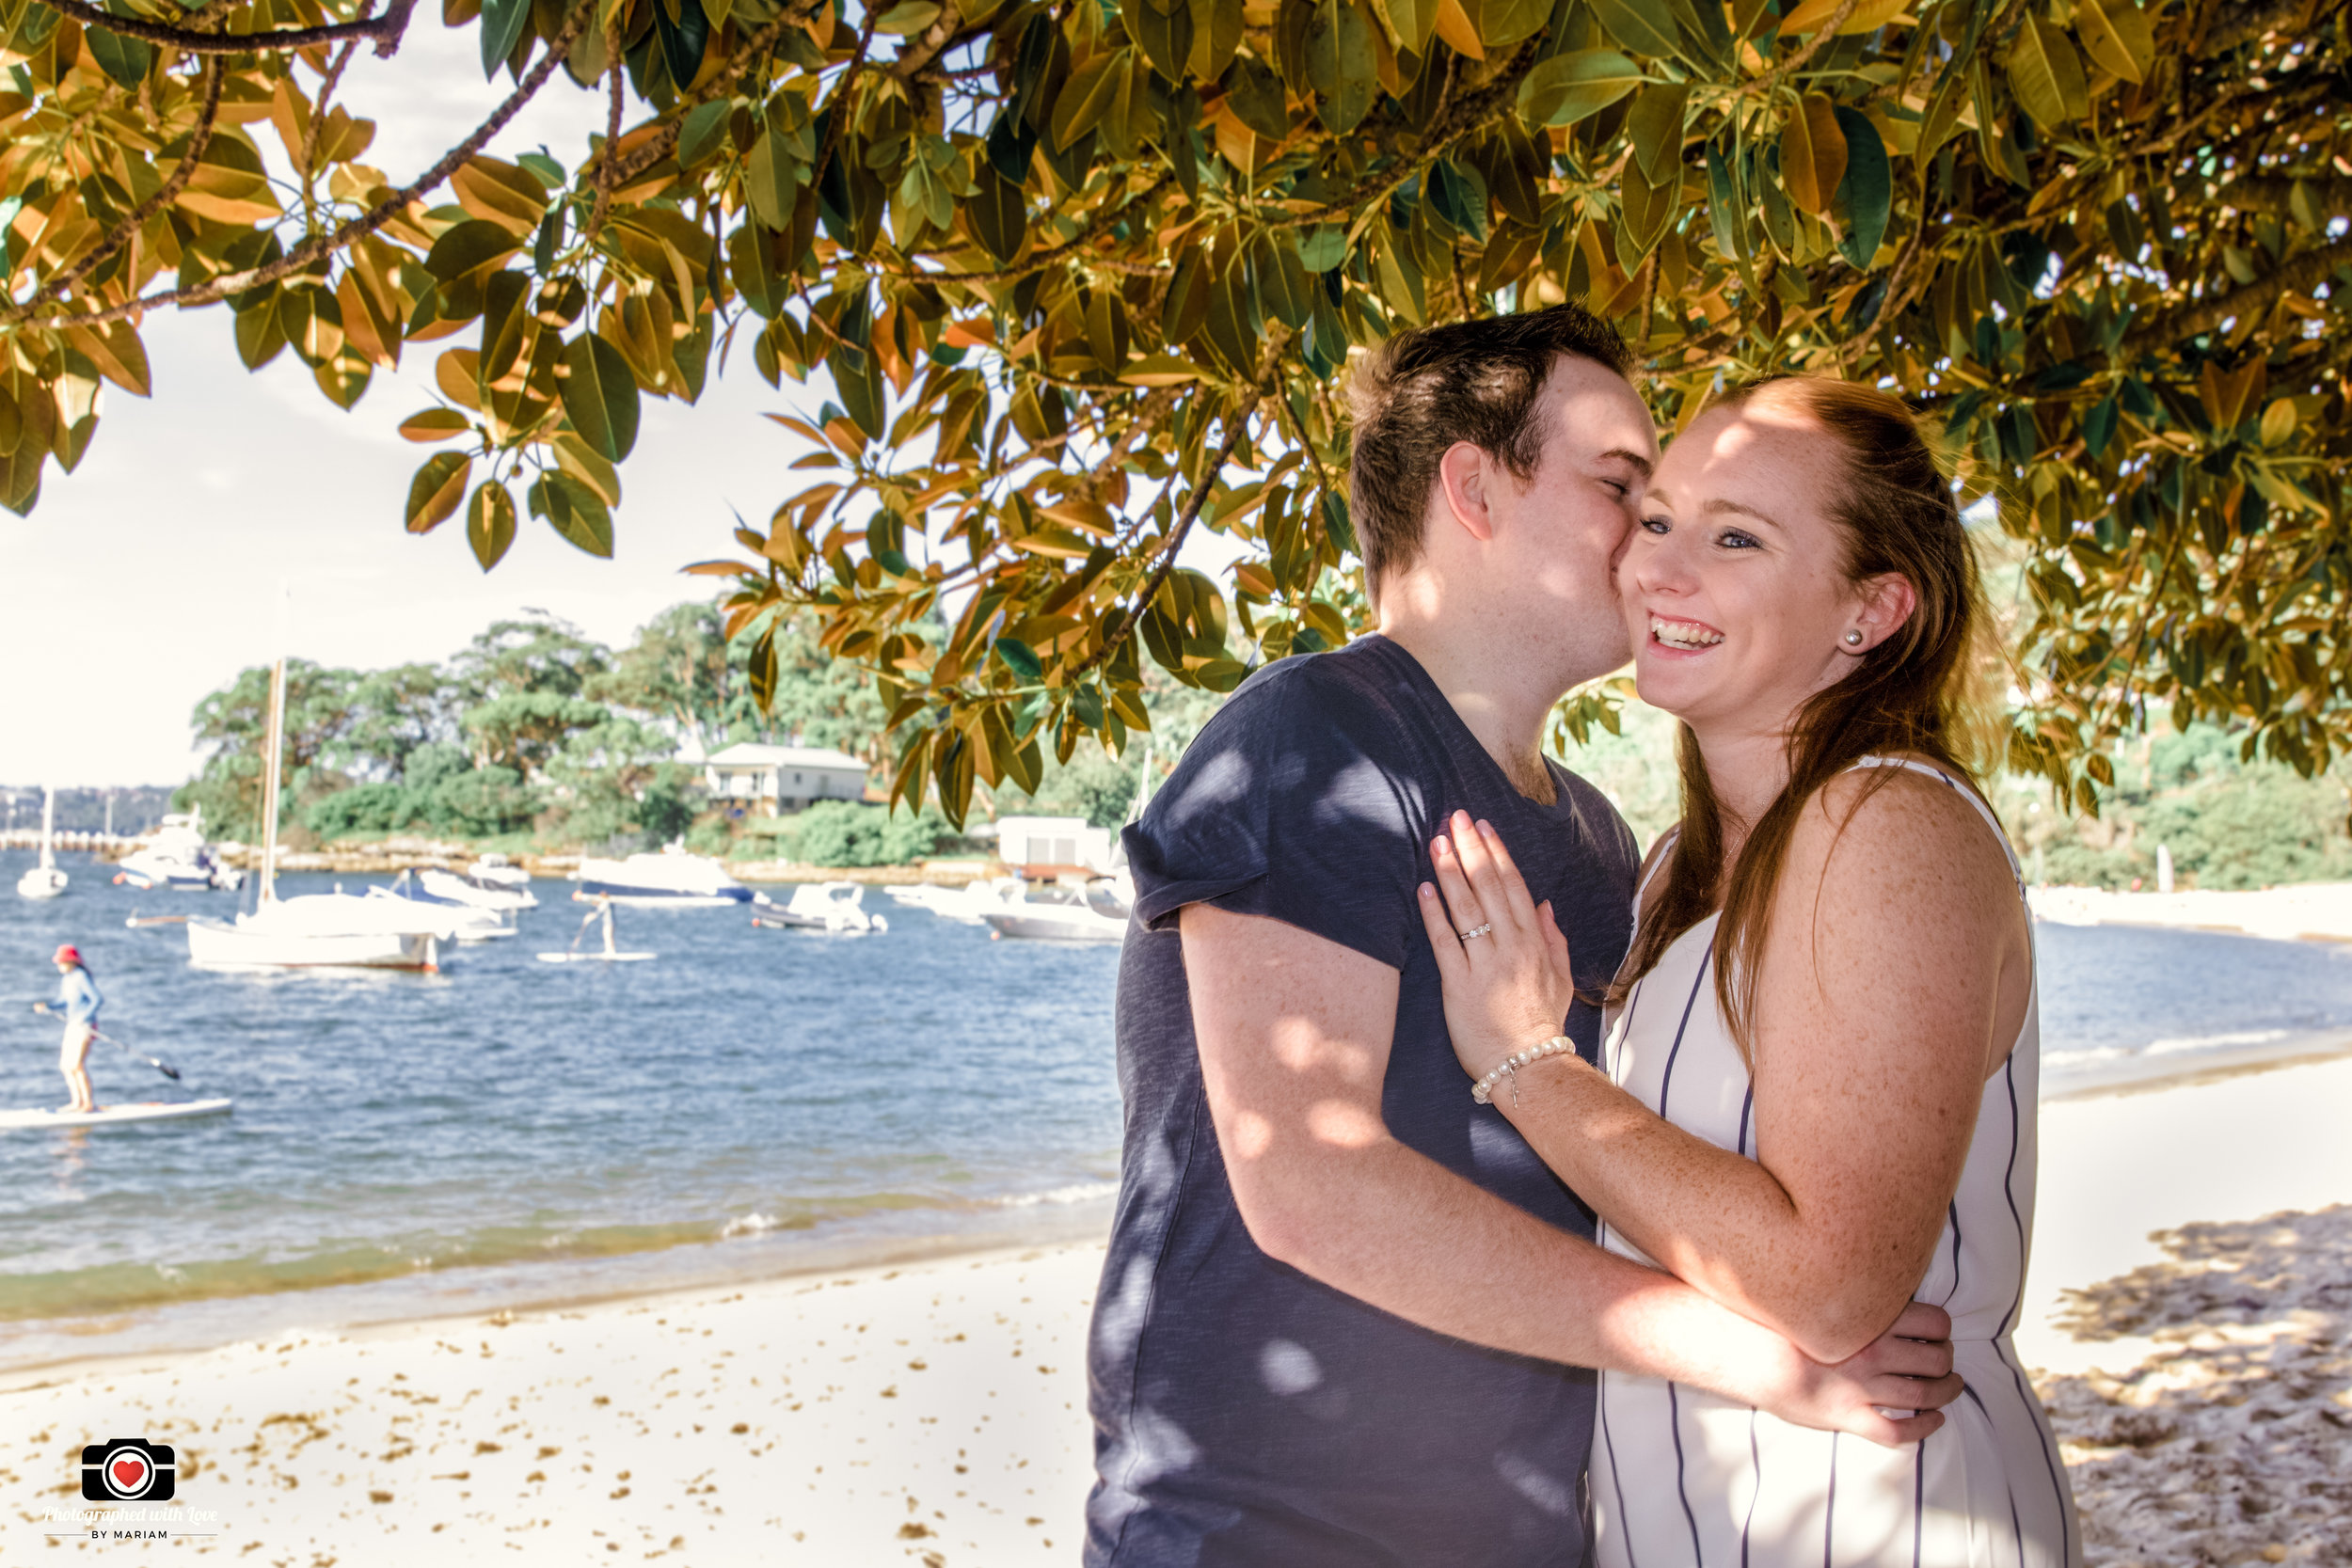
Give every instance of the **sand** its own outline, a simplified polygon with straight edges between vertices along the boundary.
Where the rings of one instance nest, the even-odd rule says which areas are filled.
[[[0,1377],[0,1492],[13,1506],[0,1535],[0,1562],[161,1551],[289,1565],[501,1561],[1022,1565],[1074,1561],[1090,1467],[1082,1348],[1102,1248],[1082,1243],[544,1312],[287,1336],[200,1353]],[[2333,1062],[2045,1104],[2041,1214],[2019,1347],[2053,1409],[2097,1567],[2352,1561],[2352,1062]],[[83,1443],[141,1434],[179,1449],[182,1502],[215,1513],[221,1535],[175,1543],[43,1544],[43,1510],[80,1507],[76,1466]]]
[[[246,1562],[307,1565],[489,1561],[1020,1565],[1074,1560],[1089,1467],[1082,1348],[1102,1248],[1084,1244],[537,1315],[450,1321],[357,1333],[298,1335],[146,1364],[52,1370],[0,1380],[0,1487],[13,1508],[0,1537],[0,1562],[169,1551]],[[47,1508],[78,1509],[81,1445],[127,1434],[174,1445],[180,1464],[179,1502],[215,1513],[220,1535],[170,1543],[42,1543]]]

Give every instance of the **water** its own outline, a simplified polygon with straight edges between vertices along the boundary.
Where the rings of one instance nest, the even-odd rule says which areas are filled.
[[[131,1313],[167,1304],[397,1279],[425,1271],[498,1271],[692,1247],[686,1272],[788,1268],[793,1243],[879,1244],[1007,1224],[1036,1212],[1104,1201],[1116,1176],[1120,1125],[1110,1014],[1117,949],[1010,942],[866,895],[892,922],[888,934],[858,938],[755,929],[739,910],[617,911],[621,945],[659,953],[655,963],[551,966],[533,958],[568,942],[581,912],[548,881],[516,938],[453,950],[443,975],[323,972],[239,974],[191,970],[180,928],[124,929],[128,912],[228,912],[230,895],[135,893],[77,855],[64,899],[0,903],[0,1105],[61,1104],[55,1022],[27,1008],[55,990],[48,957],[60,940],[80,944],[107,1000],[102,1028],[181,1069],[189,1094],[234,1096],[234,1115],[208,1121],[95,1131],[0,1133],[0,1357],[22,1357],[29,1320]],[[101,1041],[89,1058],[102,1102],[176,1096],[159,1074]],[[326,891],[333,878],[287,876],[282,893]],[[0,875],[14,880],[21,856],[0,856]]]
[[[758,930],[738,911],[619,911],[621,945],[656,951],[660,961],[612,966],[539,964],[532,955],[566,945],[580,911],[548,881],[516,939],[454,950],[446,974],[209,974],[189,969],[180,929],[125,930],[128,912],[228,911],[229,895],[134,893],[77,855],[68,895],[46,905],[0,896],[0,1105],[60,1104],[56,1022],[25,1008],[55,991],[48,955],[60,940],[82,945],[108,999],[106,1031],[182,1068],[189,1093],[233,1095],[233,1117],[142,1128],[0,1133],[0,1363],[248,1337],[278,1323],[352,1322],[765,1275],[992,1238],[1101,1230],[1117,1168],[1120,1118],[1111,1040],[1116,949],[1002,942],[868,893],[893,929],[866,939]],[[2246,1049],[2352,1029],[2352,957],[2338,949],[2188,931],[2040,926],[2046,1087],[2162,1060],[2185,1069]],[[103,1042],[90,1056],[102,1101],[168,1098],[183,1091]],[[285,892],[323,891],[333,879],[294,876]],[[8,886],[30,857],[0,853]]]

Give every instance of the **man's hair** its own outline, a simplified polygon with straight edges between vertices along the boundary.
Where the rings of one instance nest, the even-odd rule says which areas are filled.
[[[1539,310],[1456,323],[1402,333],[1381,344],[1352,367],[1346,387],[1355,420],[1349,486],[1351,509],[1370,583],[1414,561],[1421,549],[1425,511],[1443,454],[1457,442],[1470,441],[1523,482],[1539,467],[1545,433],[1533,416],[1538,395],[1559,358],[1567,355],[1590,359],[1623,376],[1630,373],[1632,356],[1613,327],[1579,306],[1565,304]]]

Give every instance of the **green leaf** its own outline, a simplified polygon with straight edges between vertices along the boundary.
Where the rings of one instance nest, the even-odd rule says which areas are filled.
[[[782,232],[791,227],[803,168],[775,129],[770,126],[758,135],[746,161],[743,179],[746,195],[758,221],[769,229]]]
[[[1344,230],[1335,226],[1324,225],[1306,230],[1298,236],[1297,248],[1301,263],[1309,272],[1318,274],[1327,273],[1339,266],[1346,260],[1348,248]]]
[[[85,30],[84,41],[93,58],[107,76],[126,90],[135,92],[145,81],[153,61],[152,47],[143,40],[126,38],[102,27],[92,26]]]
[[[1284,239],[1269,239],[1253,245],[1252,254],[1260,293],[1266,309],[1286,325],[1295,328],[1303,327],[1313,311],[1318,288],[1300,261],[1297,250]]]
[[[993,644],[994,655],[1025,684],[1035,684],[1042,680],[1042,666],[1039,656],[1026,642],[1008,637],[998,637]]]
[[[1867,271],[1885,232],[1891,214],[1892,182],[1888,156],[1875,125],[1863,112],[1839,104],[1834,114],[1848,149],[1846,169],[1836,193],[1836,205],[1845,214],[1845,231],[1839,243],[1839,250],[1857,270]]]
[[[470,455],[446,451],[430,456],[412,478],[405,513],[405,530],[412,533],[425,533],[454,514],[465,495],[472,462]]]
[[[496,565],[510,546],[516,534],[516,519],[514,499],[504,484],[493,480],[485,482],[475,489],[468,507],[467,532],[469,544],[485,573]]]
[[[2088,88],[2079,56],[2061,30],[2027,12],[2011,47],[2008,69],[2010,83],[2020,105],[2042,130],[2054,133],[2088,115]]]
[[[1572,124],[1595,115],[1640,87],[1647,78],[1625,55],[1611,49],[1586,49],[1557,55],[1537,63],[1520,84],[1518,101],[1518,115],[1527,125],[1538,127]]]
[[[1316,94],[1318,118],[1334,133],[1343,135],[1353,130],[1369,110],[1379,90],[1373,38],[1374,24],[1353,0],[1318,0],[1307,33],[1306,62],[1309,84]]]
[[[528,493],[528,503],[533,515],[544,518],[558,534],[582,551],[602,560],[612,558],[613,532],[611,514],[604,501],[579,480],[563,471],[549,471],[533,483]]]
[[[2118,420],[2118,403],[2115,395],[2111,394],[2089,410],[2083,418],[2082,429],[2087,453],[2095,460],[2102,457],[2114,434]]]
[[[1027,217],[1024,187],[1003,178],[992,166],[983,165],[975,174],[976,193],[966,199],[964,211],[975,234],[999,262],[1009,262],[1018,253],[1026,236]]]
[[[1120,10],[1130,37],[1142,50],[1152,70],[1171,86],[1183,83],[1193,46],[1196,23],[1189,4],[1179,3],[1163,9],[1157,0],[1121,0]]]
[[[596,333],[584,333],[565,345],[562,361],[561,397],[564,412],[591,450],[611,462],[627,458],[637,436],[641,396],[626,358],[618,348]]]
[[[1668,8],[1659,0],[1592,0],[1591,8],[1608,34],[1629,52],[1657,58],[1679,55],[1682,51],[1681,30]]]
[[[481,55],[485,79],[492,79],[513,54],[530,22],[532,11],[532,0],[483,0],[481,14]]]
[[[888,36],[911,37],[921,33],[938,20],[943,11],[943,7],[932,0],[902,0],[883,10],[874,21],[875,31]]]
[[[1278,141],[1287,136],[1291,128],[1285,94],[1280,79],[1270,69],[1250,55],[1236,55],[1226,75],[1227,101],[1238,119],[1255,134]]]
[[[1553,8],[1550,0],[1471,0],[1467,9],[1491,59],[1502,57],[1495,52],[1509,50],[1543,29],[1549,21]]]
[[[2097,65],[2110,75],[2136,84],[2142,82],[2154,58],[2154,39],[2149,23],[2135,0],[2078,0],[2075,12],[2075,27],[2084,46]]]
[[[1107,50],[1093,56],[1073,72],[1055,102],[1051,121],[1051,135],[1056,150],[1067,151],[1099,124],[1115,101],[1120,84],[1127,78],[1120,51]]]
[[[1669,170],[1679,169],[1689,92],[1683,85],[1658,85],[1645,88],[1634,103],[1627,118],[1627,130],[1642,172],[1654,184],[1665,183]]]
[[[438,282],[451,283],[489,267],[520,251],[523,242],[503,226],[483,219],[469,219],[451,227],[435,241],[426,258],[425,268]]]

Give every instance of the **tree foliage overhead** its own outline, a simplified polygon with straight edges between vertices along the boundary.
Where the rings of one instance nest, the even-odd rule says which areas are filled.
[[[816,448],[811,483],[738,538],[729,632],[753,631],[755,689],[774,689],[774,624],[811,605],[831,652],[872,669],[899,736],[896,784],[963,813],[977,780],[1035,788],[1045,752],[1143,727],[1142,659],[1221,691],[1257,661],[1337,643],[1362,623],[1334,379],[1351,349],[1407,325],[1565,299],[1590,304],[1636,342],[1661,421],[1686,425],[1721,375],[1795,367],[1891,383],[1936,413],[2033,558],[2013,762],[2090,800],[2108,741],[2158,700],[2309,768],[2349,735],[2343,511],[2352,160],[2345,7],[2310,0],[898,0],[881,10],[800,0],[443,0],[515,91],[500,112],[413,179],[365,163],[373,129],[333,101],[362,43],[396,46],[414,2],[0,0],[0,213],[8,275],[0,338],[0,502],[29,511],[49,461],[70,469],[92,438],[100,379],[144,393],[143,311],[225,300],[246,364],[293,352],[346,407],[404,351],[434,353],[440,401],[401,427],[434,448],[405,499],[411,531],[462,521],[485,569],[528,515],[603,555],[644,397],[694,398],[727,354],[826,394],[793,428]],[[560,69],[610,94],[609,132],[576,164],[483,153],[501,123]],[[1248,547],[1229,586],[1175,564],[1200,527]]]

